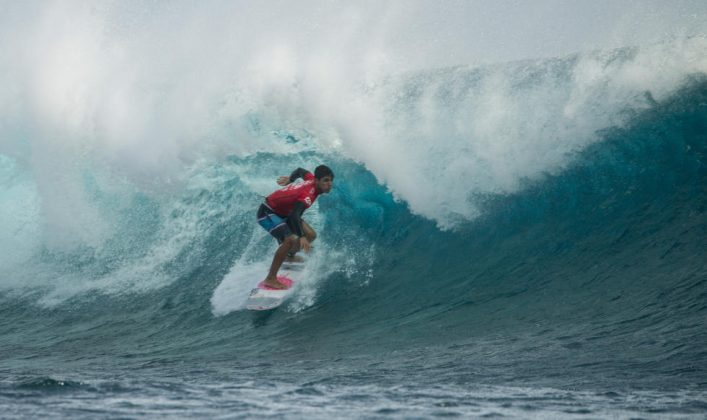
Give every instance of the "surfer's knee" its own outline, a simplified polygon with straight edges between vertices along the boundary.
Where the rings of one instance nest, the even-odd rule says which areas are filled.
[[[298,237],[295,235],[289,235],[284,241],[283,243],[287,246],[289,250],[294,251],[298,249],[299,244]]]

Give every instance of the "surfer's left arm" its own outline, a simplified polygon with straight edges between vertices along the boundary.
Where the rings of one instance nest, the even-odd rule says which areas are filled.
[[[298,168],[292,172],[290,176],[280,176],[277,181],[278,185],[285,186],[293,182],[299,178],[304,178],[309,171],[302,168]]]

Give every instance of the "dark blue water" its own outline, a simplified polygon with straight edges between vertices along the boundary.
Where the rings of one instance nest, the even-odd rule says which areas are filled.
[[[298,134],[276,133],[295,152],[236,155],[198,165],[186,172],[187,183],[160,194],[123,185],[107,189],[99,173],[84,172],[76,184],[117,231],[98,244],[59,245],[45,232],[34,238],[33,221],[52,216],[45,206],[22,225],[12,212],[17,249],[33,249],[20,265],[7,263],[0,297],[0,417],[316,417],[398,417],[473,416],[627,418],[703,417],[707,411],[707,84],[704,75],[694,73],[658,101],[647,91],[639,95],[644,106],[623,108],[622,123],[604,126],[592,143],[573,151],[564,165],[539,176],[522,177],[513,192],[472,190],[467,199],[479,216],[453,219],[453,210],[435,218],[394,194],[363,164],[342,154],[302,146],[309,140]],[[243,310],[242,301],[251,285],[245,271],[266,265],[275,246],[253,222],[257,205],[283,169],[325,162],[336,171],[335,190],[305,215],[319,232],[306,284],[282,308],[262,314]],[[4,203],[31,202],[36,193],[19,160],[3,159]],[[439,160],[437,170],[418,173],[443,192],[465,182]],[[534,64],[544,78],[572,60]],[[471,72],[467,88],[473,90],[478,73]],[[18,241],[32,239],[32,247]]]

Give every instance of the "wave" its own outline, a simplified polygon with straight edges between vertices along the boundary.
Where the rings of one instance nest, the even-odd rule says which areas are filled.
[[[695,37],[662,44],[479,67],[453,67],[387,75],[373,83],[356,83],[307,101],[306,79],[254,93],[253,86],[211,91],[197,125],[210,128],[185,130],[192,138],[170,137],[182,127],[172,114],[166,130],[138,124],[134,145],[119,142],[131,132],[111,129],[105,108],[80,107],[80,117],[73,127],[45,116],[77,111],[60,101],[58,108],[34,110],[25,102],[24,116],[2,126],[2,134],[13,140],[4,144],[0,161],[0,260],[5,274],[0,283],[3,317],[28,326],[22,333],[27,340],[60,347],[76,341],[103,348],[100,337],[121,335],[124,348],[159,342],[141,354],[147,358],[179,353],[227,358],[236,345],[239,358],[275,348],[285,340],[294,348],[316,337],[319,352],[391,350],[403,339],[409,344],[466,344],[472,337],[490,342],[499,336],[558,342],[564,348],[593,348],[591,356],[606,350],[650,364],[668,360],[659,369],[680,369],[704,358],[705,335],[701,328],[707,293],[705,151],[707,125],[704,38]],[[254,222],[254,213],[263,196],[274,190],[274,178],[298,166],[311,168],[325,162],[336,171],[335,190],[305,214],[319,235],[308,281],[278,315],[254,321],[241,307],[249,285],[242,280],[264,270],[275,246]],[[149,115],[179,92],[168,85],[148,86],[150,93],[164,89],[168,94],[142,110]]]

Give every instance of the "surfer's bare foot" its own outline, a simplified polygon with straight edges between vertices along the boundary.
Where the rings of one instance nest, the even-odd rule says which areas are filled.
[[[304,262],[304,258],[303,257],[298,255],[293,255],[295,256],[287,256],[285,260],[286,262],[291,263],[300,263]]]
[[[263,283],[267,286],[274,289],[285,289],[288,287],[287,286],[281,283],[276,279],[265,279]]]

